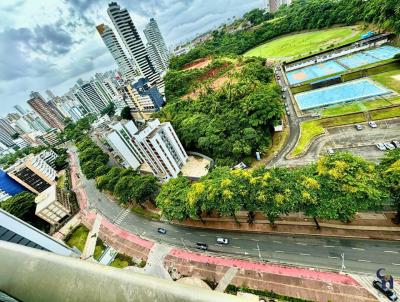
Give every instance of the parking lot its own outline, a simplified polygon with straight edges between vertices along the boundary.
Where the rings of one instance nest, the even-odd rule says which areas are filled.
[[[389,142],[393,140],[400,140],[400,117],[392,120],[376,122],[377,128],[370,128],[367,123],[362,123],[363,130],[356,130],[355,126],[351,125],[340,127],[330,128],[326,130],[326,134],[320,137],[312,143],[308,151],[303,157],[294,159],[283,159],[278,162],[277,165],[288,166],[293,166],[302,165],[316,161],[321,156],[328,154],[328,149],[332,149],[334,152],[343,151],[348,151],[372,161],[377,162],[383,157],[385,152],[379,150],[376,146],[377,143]]]

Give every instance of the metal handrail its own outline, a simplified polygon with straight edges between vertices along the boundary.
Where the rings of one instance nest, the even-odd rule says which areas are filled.
[[[3,241],[0,241],[0,290],[9,295],[23,302],[77,301],[94,302],[128,301],[145,302],[246,302],[244,298],[234,296],[170,281],[143,274],[101,265],[71,257],[60,256],[55,254]]]

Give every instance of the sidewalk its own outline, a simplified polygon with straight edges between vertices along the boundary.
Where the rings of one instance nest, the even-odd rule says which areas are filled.
[[[218,283],[222,281],[229,269],[233,267],[239,270],[229,283],[239,287],[244,286],[248,288],[272,291],[282,295],[315,301],[322,302],[330,301],[335,302],[377,302],[376,298],[373,296],[351,276],[332,272],[327,272],[311,269],[264,263],[260,263],[230,258],[225,258],[188,252],[174,248],[166,258],[165,265],[169,268],[175,267],[181,275],[187,275],[204,279],[212,280]]]

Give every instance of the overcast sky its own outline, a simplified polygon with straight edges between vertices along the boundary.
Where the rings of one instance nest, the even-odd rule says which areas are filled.
[[[108,0],[0,0],[0,116],[13,111],[12,107],[17,104],[25,106],[30,91],[34,90],[43,93],[47,88],[59,95],[65,94],[78,78],[89,79],[96,71],[104,71],[116,68],[113,60],[96,31],[95,26],[100,23],[110,23],[107,13]],[[167,44],[171,46],[208,30],[234,16],[240,16],[247,11],[257,7],[261,7],[264,1],[260,0],[119,0],[120,7],[128,8],[135,23],[141,33],[149,18],[155,17]]]

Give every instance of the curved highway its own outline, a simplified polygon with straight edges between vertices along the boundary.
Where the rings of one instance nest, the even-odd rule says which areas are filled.
[[[239,258],[274,262],[336,270],[341,270],[342,264],[342,255],[344,255],[345,272],[352,272],[375,273],[378,268],[383,267],[395,276],[400,276],[400,242],[392,241],[361,240],[355,239],[331,237],[301,236],[294,236],[275,234],[261,234],[241,232],[225,232],[217,230],[190,228],[174,225],[164,222],[151,221],[122,208],[97,189],[93,180],[87,180],[82,174],[80,178],[81,184],[86,190],[91,208],[94,208],[107,219],[125,229],[142,237],[158,242],[191,250],[195,250],[195,242],[206,242],[210,248],[207,252]],[[221,245],[216,243],[216,238],[220,236],[230,239],[229,245]],[[158,226],[167,229],[167,234],[163,235],[157,232]]]

